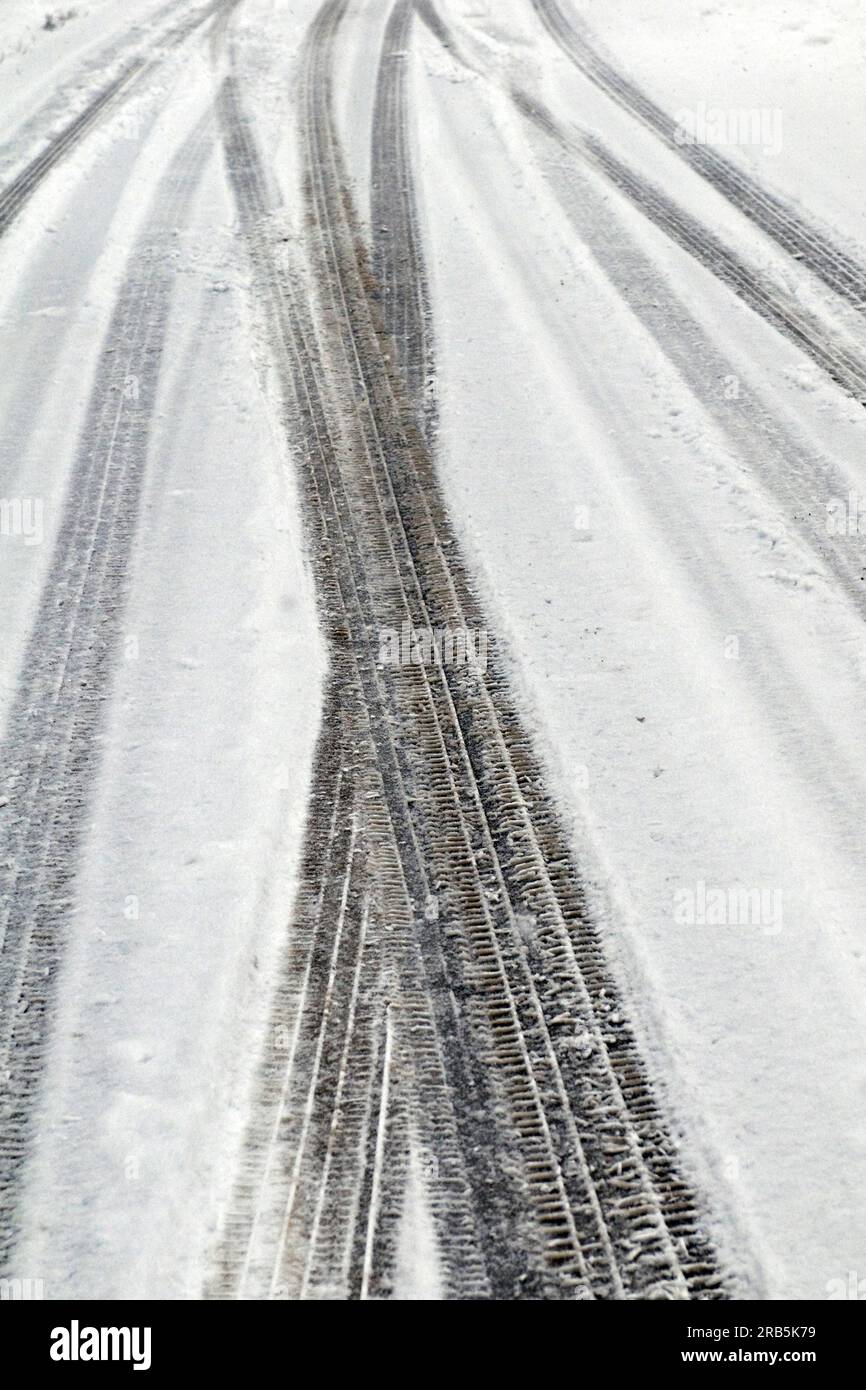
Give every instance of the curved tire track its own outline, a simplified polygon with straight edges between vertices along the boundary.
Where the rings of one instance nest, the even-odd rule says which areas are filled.
[[[340,428],[315,332],[306,312],[307,290],[294,284],[268,231],[269,203],[265,175],[232,77],[222,88],[220,107],[229,176],[251,255],[265,323],[272,336],[290,442],[302,441],[301,479],[331,669],[314,769],[300,889],[273,1018],[273,1035],[292,1040],[284,1050],[268,1049],[260,1071],[256,1106],[211,1292],[217,1296],[387,1297],[392,1279],[401,1174],[408,1159],[400,1096],[382,1111],[385,1086],[385,1018],[391,1009],[392,1067],[413,1095],[418,1142],[435,1147],[437,1177],[451,1218],[444,1253],[447,1287],[460,1297],[487,1287],[471,1234],[473,1221],[436,1031],[413,913],[413,897],[424,901],[427,888],[416,856],[405,800],[401,801],[393,737],[381,696],[381,674],[358,632],[364,632],[370,605],[340,465]],[[325,906],[329,894],[341,901],[354,856],[366,864],[366,892],[346,899],[346,910],[367,916],[361,969],[350,964],[349,1016],[325,1007],[330,971],[320,963],[335,961],[346,913]],[[352,1090],[342,1094],[314,1062],[324,1049],[341,1057],[358,1067],[345,1072]],[[356,832],[350,840],[339,817],[352,817]],[[298,1182],[310,1193],[306,1205],[295,1199]],[[307,1114],[306,1134],[298,1130],[298,1112]]]
[[[662,1269],[683,1294],[691,1287],[664,1223],[663,1204],[653,1186],[651,1147],[638,1140],[644,1112],[659,1118],[631,1038],[622,1036],[624,1068],[617,1071],[600,1022],[615,991],[578,900],[578,882],[538,768],[498,670],[481,674],[443,664],[430,669],[425,710],[404,724],[416,787],[413,811],[419,841],[429,835],[429,858],[455,876],[454,918],[439,929],[445,942],[450,927],[464,935],[450,962],[485,1000],[485,1018],[478,1009],[476,1047],[486,1054],[520,1164],[520,1209],[529,1219],[541,1256],[539,1278],[560,1297],[579,1289],[621,1297],[664,1284]],[[349,199],[330,99],[327,53],[346,6],[334,0],[323,8],[311,34],[306,126],[311,137],[313,211],[321,232],[329,322],[340,322],[347,371],[361,371],[368,416],[367,443],[391,553],[403,578],[403,603],[415,627],[479,630],[486,625],[463,569],[444,509],[429,452],[404,424],[405,413],[384,365],[393,355],[379,333]],[[605,1061],[589,1084],[555,1030],[582,1015]],[[604,1121],[621,1131],[630,1162],[618,1169],[617,1182],[631,1188],[631,1204],[611,1195],[595,1168],[602,1155]],[[713,1285],[711,1265],[702,1250],[691,1273],[693,1287]],[[462,827],[466,857],[454,834],[443,847],[443,805],[445,824]],[[409,264],[402,243],[391,241],[391,256],[404,272]],[[397,187],[411,189],[411,168],[395,169]],[[436,745],[444,754],[442,784],[433,776]],[[527,949],[520,924],[528,918],[537,928]],[[427,805],[417,791],[425,775],[431,784]],[[636,1270],[635,1246],[643,1242],[647,1260]],[[675,1184],[683,1217],[685,1186]]]
[[[831,462],[805,447],[792,430],[763,404],[757,391],[749,391],[748,409],[733,409],[716,385],[726,379],[739,379],[743,365],[727,355],[677,298],[645,252],[623,232],[614,204],[590,197],[584,185],[575,186],[573,161],[565,164],[560,159],[544,164],[544,173],[574,230],[590,248],[610,281],[706,410],[740,457],[744,458],[776,503],[785,519],[862,619],[866,614],[863,548],[859,537],[827,535],[827,502],[847,496],[849,481]],[[561,150],[588,159],[587,153],[565,134],[539,102],[522,92],[514,94],[520,110]]]
[[[87,821],[87,808],[99,760],[99,740],[122,623],[129,566],[148,451],[148,425],[153,412],[174,275],[169,251],[196,189],[208,151],[206,118],[187,140],[160,183],[151,217],[132,256],[132,269],[118,299],[98,368],[53,554],[0,751],[4,800],[0,814],[0,1270],[5,1268],[15,1244],[17,1193],[30,1142],[30,1117],[51,1022],[55,977],[62,960],[79,850]]]

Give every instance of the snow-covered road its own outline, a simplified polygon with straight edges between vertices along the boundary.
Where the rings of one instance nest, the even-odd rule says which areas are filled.
[[[866,456],[866,233],[855,112],[866,30],[853,0],[694,6],[685,0],[225,0],[86,4],[45,17],[43,1],[9,0],[0,19],[0,582],[5,602],[0,687],[0,1275],[41,1280],[52,1297],[835,1297],[866,1264],[866,770]],[[404,626],[472,638],[475,660],[405,660]]]

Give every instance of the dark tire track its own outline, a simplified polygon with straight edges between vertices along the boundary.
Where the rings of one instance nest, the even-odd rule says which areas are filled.
[[[384,1015],[414,1064],[408,1113],[440,1168],[429,1195],[450,1297],[541,1298],[721,1297],[725,1294],[696,1199],[678,1170],[675,1149],[623,1014],[556,814],[495,658],[486,670],[443,663],[384,668],[376,658],[382,629],[487,630],[444,511],[434,467],[405,385],[388,364],[401,360],[378,315],[381,291],[366,262],[331,107],[332,47],[346,4],[329,0],[313,23],[304,54],[301,94],[318,344],[268,240],[265,183],[231,83],[224,88],[222,112],[231,175],[285,378],[289,432],[300,423],[315,569],[340,703],[357,704],[359,731],[368,730],[371,781],[379,792],[356,824],[375,847],[367,858],[391,942]],[[399,280],[420,273],[399,245],[380,244],[381,265],[406,305],[418,289]],[[249,1248],[245,1221],[224,1246],[225,1284],[237,1288],[235,1270]],[[239,1194],[248,1204],[261,1163],[261,1140],[252,1135]],[[271,1115],[292,1076],[277,1069],[267,1099]],[[387,1296],[387,1255],[374,1279]],[[267,1126],[272,1147],[280,1144],[279,1123]],[[385,43],[392,44],[406,15],[399,14]],[[403,361],[419,360],[419,346],[409,344]],[[382,1173],[367,1159],[363,1182]],[[378,1233],[377,1195],[369,1193]]]
[[[338,457],[340,431],[314,331],[305,311],[306,289],[296,291],[267,228],[268,199],[265,176],[231,78],[224,83],[220,104],[229,176],[250,249],[265,322],[274,342],[290,442],[303,441],[301,479],[331,668],[315,765],[298,902],[272,1024],[294,1036],[309,1016],[314,1037],[337,1016],[324,1017],[322,988],[311,968],[313,924],[318,923],[321,950],[333,953],[339,915],[318,911],[324,894],[347,880],[348,856],[337,821],[336,768],[353,767],[354,792],[343,792],[342,815],[352,814],[356,824],[355,851],[366,859],[370,908],[365,949],[367,963],[359,991],[364,1007],[378,995],[380,1017],[349,1047],[360,1048],[362,1063],[338,1112],[326,1088],[310,1092],[310,1065],[268,1052],[261,1069],[253,1124],[247,1138],[230,1223],[222,1243],[219,1273],[210,1290],[214,1295],[360,1298],[386,1292],[392,1271],[381,1267],[382,1251],[393,1253],[396,1206],[374,1208],[375,1136],[384,1080],[382,1021],[389,1009],[401,1071],[416,1100],[415,1122],[421,1142],[435,1147],[438,1171],[431,1198],[448,1206],[451,1232],[443,1250],[447,1286],[459,1297],[486,1286],[472,1236],[473,1221],[432,1012],[439,1004],[428,995],[413,918],[412,896],[425,900],[427,888],[419,858],[412,854],[412,832],[404,799],[401,803],[392,734],[381,696],[381,678],[365,633],[370,606]],[[327,1174],[323,1154],[292,1139],[294,1087],[307,1085],[311,1126],[341,1149]],[[285,1173],[303,1174],[311,1165],[320,1188],[318,1231],[300,1208],[297,1221],[286,1220],[291,1194]],[[406,1155],[398,1143],[387,1188],[399,1174]],[[379,1254],[371,1271],[367,1252]],[[363,1023],[359,1004],[354,1031]]]
[[[130,273],[118,299],[101,356],[51,562],[0,751],[4,803],[0,812],[0,1271],[7,1266],[16,1238],[15,1204],[30,1142],[30,1118],[50,1029],[56,978],[63,956],[79,850],[87,823],[87,809],[99,761],[99,741],[121,629],[128,575],[147,460],[149,422],[154,408],[174,275],[169,251],[197,188],[208,151],[208,119],[191,134],[160,183],[149,222],[133,254]]]
[[[397,350],[397,366],[408,396],[429,438],[435,429],[432,381],[434,369],[430,312],[408,143],[410,114],[407,91],[406,64],[415,7],[413,0],[400,0],[391,11],[385,31],[377,78],[371,153],[371,218],[374,274],[381,289],[381,311],[383,323]]]
[[[651,1270],[658,1287],[663,1266],[684,1291],[688,1287],[660,1220],[654,1229],[650,1213],[657,1198],[638,1143],[631,1154],[635,1223],[628,1232],[627,1202],[607,1200],[587,1151],[602,1138],[601,1116],[614,1125],[623,1120],[624,1076],[597,1074],[590,1087],[575,1074],[573,1050],[556,1046],[554,1022],[578,1017],[581,1004],[601,1043],[600,1017],[586,988],[605,971],[599,945],[579,940],[585,966],[575,959],[569,925],[589,935],[576,895],[577,879],[529,747],[499,672],[480,674],[443,665],[432,668],[427,710],[403,724],[417,790],[430,780],[436,743],[446,755],[442,786],[431,785],[427,803],[417,794],[413,806],[418,837],[429,834],[429,862],[439,861],[454,885],[454,918],[440,914],[443,942],[452,930],[464,938],[450,960],[486,999],[477,1016],[476,1047],[487,1056],[503,1110],[510,1115],[520,1163],[521,1203],[542,1252],[542,1285],[565,1297],[579,1288],[628,1297]],[[330,103],[329,74],[322,62],[345,5],[325,5],[311,36],[312,76],[306,91],[313,166],[313,211],[324,245],[328,322],[341,322],[347,370],[362,373],[368,416],[368,451],[385,507],[389,548],[404,578],[404,600],[415,627],[486,629],[446,518],[429,452],[405,425],[398,392],[383,366],[393,355],[378,334],[346,185]],[[654,1107],[631,1040],[624,1038],[630,1096]],[[443,857],[442,826],[463,825],[468,857],[464,858],[454,835]],[[623,1269],[635,1241],[646,1241],[644,1269]],[[537,926],[530,949],[524,949],[519,923],[526,917]],[[606,977],[600,998],[616,997],[611,980]],[[558,885],[551,865],[566,869]],[[588,1114],[598,1122],[582,1132]]]
[[[557,0],[531,0],[539,16],[555,41],[586,77],[662,139],[664,143],[726,197],[728,201],[853,308],[862,313],[866,312],[866,269],[831,240],[822,231],[710,146],[681,144],[676,141],[677,124],[643,90],[617,70],[592,46],[584,25],[568,19]]]

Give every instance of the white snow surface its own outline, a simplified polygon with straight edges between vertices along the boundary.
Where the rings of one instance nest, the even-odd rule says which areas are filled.
[[[525,0],[439,0],[466,63],[415,23],[410,64],[416,172],[433,301],[441,471],[447,499],[568,826],[635,1023],[681,1137],[683,1162],[709,1196],[717,1241],[750,1297],[819,1299],[866,1264],[866,764],[866,638],[862,619],[785,503],[785,454],[763,435],[765,414],[815,467],[817,507],[825,473],[866,497],[862,409],[587,168],[571,160],[519,115],[507,92],[513,81],[540,95],[562,125],[599,130],[615,151],[832,322],[833,304],[685,166],[574,71]],[[324,666],[290,453],[281,435],[216,137],[188,224],[178,229],[176,282],[126,624],[128,655],[117,674],[59,994],[59,1016],[40,1101],[39,1141],[26,1192],[20,1276],[44,1279],[48,1297],[199,1297],[244,1120],[293,892]],[[3,451],[4,494],[45,498],[46,543],[30,548],[0,543],[4,620],[0,718],[9,708],[113,301],[166,164],[213,99],[221,73],[203,30],[135,97],[136,131],[112,116],[53,173],[0,244],[0,337],[8,369],[0,393],[5,417],[28,424],[27,448]],[[575,6],[611,56],[671,112],[697,104],[783,110],[781,151],[735,150],[733,156],[866,258],[859,126],[865,22],[857,0],[600,1]],[[62,82],[90,91],[97,48],[161,6],[86,0],[70,22],[43,32],[45,2],[7,1],[0,16],[0,113],[10,156],[30,154],[16,136]],[[316,0],[242,0],[229,28],[256,92],[252,108],[288,220],[301,218],[291,74]],[[386,6],[355,0],[341,35],[339,114],[362,209],[367,205],[369,100]],[[435,1244],[415,1163],[400,1252],[400,1290],[407,1299],[437,1296]],[[714,892],[764,894],[757,924],[685,922],[683,906]]]

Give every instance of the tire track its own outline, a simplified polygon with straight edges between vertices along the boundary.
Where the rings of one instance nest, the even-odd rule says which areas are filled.
[[[655,134],[781,248],[809,270],[855,310],[866,313],[866,269],[816,227],[710,146],[681,144],[676,140],[677,124],[643,90],[620,73],[592,46],[584,26],[567,18],[557,0],[532,0],[536,12],[559,46],[584,75]]]
[[[678,206],[670,197],[614,156],[598,137],[572,126],[568,133],[537,96],[514,84],[509,93],[518,110],[573,157],[579,157],[603,173],[647,217],[743,300],[753,311],[794,342],[844,391],[866,406],[866,360],[792,298],[727,247],[709,228]],[[450,53],[457,50],[429,0],[424,0],[419,15]]]
[[[584,913],[579,880],[538,767],[495,660],[485,669],[441,662],[390,667],[377,660],[379,634],[389,628],[486,631],[446,517],[434,469],[405,387],[389,364],[400,359],[377,314],[382,294],[367,265],[331,108],[331,47],[345,10],[344,0],[328,0],[311,27],[303,57],[301,111],[312,267],[317,284],[314,335],[300,308],[301,297],[268,250],[264,181],[231,84],[224,89],[223,116],[232,179],[255,256],[290,400],[288,424],[303,425],[307,496],[322,607],[337,681],[346,682],[367,740],[380,834],[368,861],[387,927],[394,979],[384,1006],[393,1048],[403,1041],[414,1068],[391,1067],[410,1079],[410,1114],[440,1168],[429,1189],[450,1297],[543,1298],[719,1297],[725,1295],[694,1195],[678,1170],[674,1147],[621,1010],[594,928]],[[382,267],[406,305],[417,288],[399,282],[420,275],[399,244],[381,243]],[[376,1232],[394,1199],[375,1187],[387,1166],[374,1160],[364,1170]],[[278,1067],[264,1098],[273,1116],[265,1153],[279,1152],[281,1107],[273,1094],[291,1083]],[[260,1190],[261,1137],[252,1135],[239,1197]],[[224,1245],[225,1288],[249,1238],[244,1223]],[[384,1073],[370,1112],[387,1119]],[[386,1154],[390,1136],[379,1125],[373,1153]],[[395,171],[406,198],[412,191],[407,164]],[[378,1297],[388,1292],[388,1258],[383,1258]],[[388,52],[406,17],[389,24]],[[369,800],[360,833],[371,837]],[[395,102],[380,103],[381,121]],[[403,358],[419,360],[417,344]]]
[[[323,419],[315,436],[323,446],[325,474],[317,502],[330,495],[334,510],[325,521],[326,535],[340,534],[346,570],[339,583],[349,601],[349,628],[363,692],[362,718],[372,717],[376,770],[387,815],[387,841],[379,845],[377,877],[387,869],[392,884],[383,895],[400,977],[408,996],[389,1001],[399,1031],[409,1040],[423,1106],[417,1105],[418,1130],[436,1159],[438,1172],[432,1201],[440,1214],[441,1241],[448,1291],[453,1296],[485,1296],[487,1277],[478,1255],[477,1211],[483,1214],[481,1238],[492,1285],[513,1292],[530,1277],[512,1248],[520,1227],[520,1194],[502,1167],[502,1151],[488,1142],[498,1122],[483,1059],[467,1041],[465,1022],[455,1016],[454,986],[442,952],[438,928],[432,931],[420,911],[434,896],[433,868],[418,841],[409,805],[419,792],[410,780],[405,751],[394,739],[393,693],[386,690],[375,660],[376,609],[382,607],[382,593],[371,594],[371,586],[394,588],[392,574],[367,554],[373,527],[373,547],[383,556],[390,546],[378,500],[372,501],[374,513],[359,527],[355,497],[361,497],[361,510],[369,508],[369,462],[365,441],[357,441],[351,459],[340,458]],[[473,1212],[466,1200],[462,1158],[453,1147],[452,1095],[462,1098],[460,1144],[472,1156]],[[330,90],[327,56],[313,43],[307,56],[305,90],[311,98],[317,89]],[[417,669],[406,673],[419,703],[426,704],[426,675]],[[341,431],[347,403],[343,399],[330,406],[335,434]],[[315,359],[316,348],[305,335],[295,369]],[[423,979],[417,983],[417,936],[423,960]],[[316,154],[311,150],[310,177],[317,177]],[[300,315],[296,304],[291,315],[296,330]],[[528,1292],[541,1292],[537,1275]],[[429,755],[441,761],[441,750],[433,746]],[[401,720],[408,718],[403,696]],[[435,1032],[428,1021],[432,1004]],[[387,1286],[387,1270],[378,1282]],[[316,133],[306,130],[312,145]]]
[[[743,368],[721,350],[671,291],[648,257],[624,233],[606,204],[593,201],[584,190],[576,197],[572,171],[560,161],[544,171],[574,229],[589,246],[611,282],[721,430],[737,455],[747,460],[793,530],[825,569],[860,617],[866,617],[863,548],[859,536],[828,536],[827,507],[831,499],[846,497],[850,481],[829,461],[810,451],[763,404],[754,391],[749,393],[748,409],[734,408],[712,384],[740,378]],[[559,150],[584,158],[584,153],[535,99],[522,92],[513,93],[519,108]]]
[[[458,53],[458,48],[450,31],[442,19],[431,0],[414,0],[414,8],[418,18],[422,20],[434,36],[446,50]]]
[[[391,11],[386,27],[377,76],[371,152],[371,216],[374,273],[381,290],[381,311],[383,323],[396,348],[398,369],[410,401],[429,438],[435,427],[432,381],[434,369],[426,275],[418,273],[423,261],[408,148],[409,130],[406,65],[415,9],[414,0],[400,0]],[[405,262],[402,272],[389,248],[400,247],[399,255]]]
[[[575,960],[568,922],[581,928],[581,948],[597,982],[604,967],[597,941],[586,951],[587,928],[574,895],[577,882],[550,805],[545,805],[541,777],[500,676],[443,665],[430,668],[425,710],[404,725],[417,790],[413,808],[419,838],[429,835],[429,858],[453,876],[456,912],[440,929],[446,941],[449,926],[463,934],[463,977],[487,995],[484,1026],[476,1031],[476,1048],[487,1053],[520,1155],[521,1210],[531,1212],[542,1255],[543,1282],[561,1296],[579,1287],[621,1296],[662,1283],[661,1268],[683,1293],[689,1285],[670,1242],[641,1146],[626,1132],[630,1179],[634,1225],[628,1230],[627,1204],[604,1193],[587,1150],[602,1134],[602,1116],[615,1127],[624,1120],[624,1087],[612,1068],[576,1085],[571,1048],[556,1048],[553,1023],[576,1018],[563,1004],[584,1005],[600,1044],[606,1042],[587,987],[587,971]],[[361,376],[367,419],[367,448],[385,525],[389,558],[403,578],[401,601],[417,628],[484,628],[447,523],[429,453],[413,433],[385,365],[392,355],[378,333],[332,115],[328,51],[346,6],[334,0],[323,8],[311,34],[306,100],[313,214],[320,231],[328,322],[340,324],[347,371]],[[654,1106],[631,1039],[627,1040],[628,1084],[643,1105]],[[465,844],[442,845],[443,805],[450,811],[444,822],[462,827]],[[568,911],[557,893],[550,865],[563,865]],[[530,950],[525,950],[519,924],[526,917],[536,925]],[[435,745],[444,753],[441,785],[433,774]],[[646,1261],[636,1269],[635,1243],[645,1242]],[[427,806],[419,793],[425,775],[430,788]],[[597,1122],[580,1131],[588,1114]]]
[[[22,161],[21,146],[43,147],[50,142],[51,132],[70,123],[69,110],[70,102],[69,89],[76,90],[99,79],[120,65],[122,70],[120,76],[127,70],[136,55],[134,51],[142,29],[140,21],[97,48],[90,56],[83,56],[70,74],[68,83],[40,105],[14,129],[4,133],[3,143],[0,147],[0,165],[14,167]],[[162,26],[190,0],[167,0],[147,17],[148,26]],[[113,80],[103,84],[99,96],[115,84]]]
[[[24,660],[0,755],[4,798],[0,815],[0,1271],[7,1265],[16,1236],[15,1203],[30,1140],[30,1119],[50,1027],[55,979],[62,960],[77,863],[93,780],[98,767],[100,734],[122,622],[129,567],[147,458],[149,423],[154,407],[174,275],[170,253],[206,163],[210,119],[203,120],[180,150],[159,185],[152,215],[132,256],[130,273],[120,293],[100,360],[52,559]]]
[[[142,80],[156,69],[161,58],[136,57],[125,64],[120,74],[94,97],[83,110],[64,126],[0,193],[0,237],[5,233],[46,177],[82,140],[106,113],[116,108]],[[211,17],[224,14],[234,8],[240,0],[213,0],[204,9],[193,13],[169,29],[160,42],[168,50],[177,47]],[[159,12],[159,18],[171,12],[176,6],[172,5]],[[30,124],[39,124],[44,117],[36,116]]]
[[[656,186],[632,170],[609,151],[598,137],[581,131],[576,139],[568,137],[538,99],[515,87],[511,93],[518,109],[570,153],[579,155],[608,178],[644,215],[737,295],[753,311],[789,339],[796,343],[833,381],[862,404],[866,406],[866,362],[839,341],[831,338],[821,323],[729,249],[707,227],[687,213]]]

